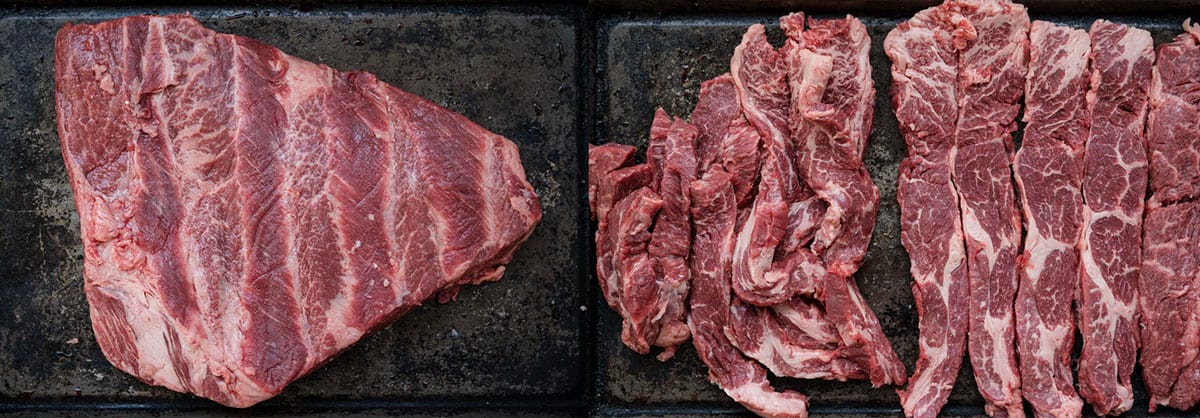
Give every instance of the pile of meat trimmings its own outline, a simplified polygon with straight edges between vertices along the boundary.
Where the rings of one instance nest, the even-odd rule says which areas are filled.
[[[766,416],[806,416],[807,398],[797,392],[772,390],[762,365],[778,376],[830,380],[868,379],[876,386],[905,383],[906,374],[852,278],[867,251],[877,211],[878,193],[861,159],[872,122],[875,94],[868,57],[870,40],[863,24],[853,17],[831,20],[809,19],[798,13],[780,19],[787,39],[778,50],[767,41],[762,24],[750,27],[732,56],[730,72],[703,83],[697,105],[687,122],[658,110],[652,123],[645,164],[635,164],[635,147],[617,144],[594,146],[589,149],[589,195],[593,217],[598,221],[596,236],[597,274],[607,303],[624,318],[622,340],[632,349],[645,355],[652,346],[664,348],[657,358],[666,361],[690,335],[697,352],[710,369],[710,379],[749,409]]]

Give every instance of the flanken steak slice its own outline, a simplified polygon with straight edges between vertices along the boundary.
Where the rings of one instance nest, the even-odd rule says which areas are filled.
[[[1011,165],[1013,148],[1011,133],[1015,130],[1027,73],[1029,18],[1024,7],[1006,0],[971,0],[949,3],[972,27],[975,37],[959,53],[956,95],[959,103],[952,174],[958,193],[967,252],[968,274],[971,292],[969,310],[968,348],[977,384],[987,403],[984,410],[993,416],[1023,416],[1020,376],[1016,361],[1013,308],[1018,282],[1016,262],[1021,241],[1021,219],[1016,204]]]
[[[1200,359],[1198,359],[1200,318],[1195,288],[1200,271],[1200,256],[1195,249],[1200,237],[1200,203],[1192,200],[1150,209],[1146,217],[1143,246],[1142,281],[1140,299],[1143,378],[1150,396],[1150,409],[1167,406],[1181,410],[1193,409],[1200,397]]]
[[[1141,364],[1152,411],[1161,405],[1186,410],[1195,406],[1200,397],[1200,294],[1200,252],[1195,251],[1200,239],[1200,138],[1200,27],[1189,23],[1184,26],[1185,32],[1173,41],[1159,46],[1149,96],[1150,107],[1146,128],[1149,156],[1149,185],[1151,194],[1146,207],[1138,308],[1141,320]]]
[[[884,49],[891,61],[893,107],[906,143],[906,157],[900,164],[897,197],[900,208],[900,239],[911,260],[912,288],[919,319],[919,358],[906,388],[898,391],[905,415],[909,417],[936,417],[946,402],[959,372],[966,343],[968,304],[961,302],[969,299],[966,256],[958,196],[950,171],[955,144],[954,130],[959,104],[955,87],[958,63],[958,50],[973,29],[946,4],[923,10],[890,32],[884,41]]]
[[[872,124],[875,94],[868,57],[870,42],[865,26],[854,17],[826,20],[808,19],[806,28],[803,14],[791,14],[780,19],[788,39],[784,51],[790,90],[789,124],[795,149],[798,173],[820,202],[813,222],[804,221],[807,217],[794,218],[788,226],[803,231],[810,225],[816,229],[811,242],[802,249],[811,252],[816,263],[799,263],[803,279],[799,283],[813,283],[831,321],[839,330],[845,349],[868,373],[873,385],[902,384],[906,378],[904,367],[895,354],[876,317],[859,293],[853,277],[865,256],[873,231],[878,203],[878,192],[863,163],[861,153]]]
[[[1136,291],[1141,263],[1141,227],[1147,184],[1146,142],[1142,132],[1147,112],[1147,100],[1154,58],[1151,35],[1146,31],[1098,19],[1090,30],[1092,70],[1091,89],[1087,96],[1091,122],[1083,160],[1084,176],[1082,186],[1084,207],[1080,247],[1081,278],[1079,318],[1083,342],[1078,371],[1080,395],[1092,405],[1098,415],[1117,415],[1130,409],[1133,397],[1130,379],[1136,360],[1139,332],[1136,317]]]
[[[1081,192],[1083,147],[1088,135],[1086,93],[1089,86],[1088,56],[1091,50],[1088,32],[1037,20],[1030,29],[1030,63],[1027,77],[1024,119],[1026,123],[1021,150],[1017,152],[1013,169],[1026,226],[1024,251],[1019,260],[1020,284],[1014,309],[1023,394],[1039,416],[1076,417],[1081,415],[1082,401],[1076,393],[1070,359],[1075,339],[1074,304],[1078,286],[1078,243],[1083,204]]]
[[[459,286],[499,279],[519,244],[527,238],[542,214],[538,200],[526,178],[514,144],[454,113],[360,72],[341,72],[287,55],[259,41],[210,31],[188,16],[136,16],[90,25],[67,25],[57,33],[55,61],[59,136],[80,219],[84,246],[85,289],[99,346],[115,366],[149,383],[202,396],[230,406],[246,407],[273,396],[367,334],[438,294],[451,299]]]
[[[776,392],[771,386],[766,372],[761,365],[744,357],[740,351],[730,343],[725,330],[730,324],[730,309],[733,296],[730,286],[730,266],[735,237],[734,233],[738,210],[731,175],[718,168],[709,171],[690,187],[694,233],[691,256],[689,260],[692,271],[692,287],[689,299],[688,323],[696,352],[709,369],[709,380],[721,387],[730,397],[762,417],[807,417],[808,397],[793,391]]]

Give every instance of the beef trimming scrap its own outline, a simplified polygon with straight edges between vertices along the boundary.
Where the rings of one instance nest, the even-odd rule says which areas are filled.
[[[660,328],[675,320],[679,298],[686,297],[685,309],[694,346],[710,370],[710,379],[748,409],[765,416],[807,416],[807,399],[797,392],[772,390],[763,367],[780,376],[837,380],[868,379],[876,386],[905,383],[906,374],[874,315],[857,289],[853,276],[863,261],[873,228],[879,195],[861,159],[873,119],[875,93],[868,56],[871,41],[863,24],[855,18],[812,20],[799,13],[780,18],[788,40],[779,49],[768,42],[762,25],[751,25],[733,54],[729,72],[704,83],[689,122],[656,111],[644,164],[634,163],[629,145],[606,144],[589,148],[589,180],[594,216],[597,220],[597,274],[610,306],[624,317],[622,340],[642,354],[653,344],[664,348],[660,360],[672,355],[676,338],[657,345],[638,330]],[[676,243],[689,244],[690,295],[673,272],[678,249],[654,254],[645,237],[668,233]],[[690,205],[690,229],[679,228],[680,215],[664,215],[670,199]],[[632,309],[628,306],[654,306],[650,309]],[[636,177],[623,173],[646,173]]]

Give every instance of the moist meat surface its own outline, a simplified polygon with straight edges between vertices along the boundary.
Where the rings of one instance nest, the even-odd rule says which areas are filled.
[[[860,364],[874,385],[903,384],[906,378],[904,367],[896,356],[877,319],[860,294],[853,276],[860,266],[871,238],[878,206],[878,191],[865,167],[861,156],[873,119],[875,93],[868,57],[870,42],[865,26],[853,17],[825,20],[809,18],[805,29],[802,14],[782,17],[781,23],[788,38],[783,51],[787,63],[791,102],[789,117],[799,175],[816,197],[812,215],[793,218],[788,226],[795,231],[814,231],[810,240],[787,240],[803,244],[792,252],[803,254],[800,271],[808,277],[803,283],[812,283],[831,323],[837,328],[844,346],[842,353]]]
[[[1147,100],[1154,58],[1150,34],[1146,31],[1098,19],[1091,27],[1092,55],[1092,77],[1088,100],[1091,123],[1083,160],[1084,177],[1082,191],[1085,204],[1080,248],[1081,278],[1079,309],[1083,347],[1080,355],[1078,376],[1080,395],[1101,415],[1113,415],[1125,412],[1132,406],[1133,396],[1130,379],[1136,360],[1139,330],[1136,316],[1136,291],[1141,263],[1141,228],[1147,184],[1147,160],[1143,128],[1147,112]]]
[[[1005,0],[978,0],[952,3],[973,28],[975,38],[959,52],[957,95],[960,104],[956,129],[956,146],[952,163],[952,174],[962,210],[962,223],[967,252],[968,276],[971,290],[969,315],[968,348],[977,386],[987,402],[985,409],[991,416],[1023,416],[1020,377],[1016,362],[1015,336],[1013,308],[1017,287],[1017,258],[1021,234],[1021,218],[1016,206],[1011,166],[1013,147],[1011,134],[1015,129],[1027,70],[1029,18],[1024,7]]]
[[[690,310],[688,321],[696,351],[709,370],[709,379],[720,387],[733,399],[759,415],[771,417],[806,417],[808,404],[806,396],[793,391],[776,392],[771,386],[766,372],[761,365],[745,357],[729,340],[726,329],[731,323],[730,310],[733,294],[730,284],[730,265],[735,237],[734,233],[738,218],[736,200],[731,176],[720,169],[714,169],[691,187],[695,233],[690,262],[693,273],[692,289],[689,299]]]
[[[1005,0],[972,0],[945,3],[922,11],[890,33],[884,47],[893,62],[893,100],[909,151],[902,164],[898,192],[901,208],[901,238],[910,256],[921,329],[921,351],[914,383],[901,392],[906,413],[911,416],[934,416],[944,404],[958,367],[959,338],[964,333],[962,295],[968,295],[965,323],[968,347],[977,385],[987,403],[985,410],[991,416],[1023,416],[1014,340],[1013,307],[1017,286],[1017,256],[1022,231],[1011,176],[1012,133],[1025,86],[1029,20],[1024,8]]]
[[[946,402],[957,378],[966,345],[968,305],[960,302],[968,299],[967,267],[958,196],[951,174],[951,160],[955,146],[954,127],[958,112],[958,102],[954,85],[957,73],[958,59],[956,39],[961,39],[969,26],[960,25],[961,18],[942,6],[926,9],[901,24],[886,37],[884,48],[892,63],[892,101],[906,143],[907,155],[901,163],[897,191],[900,208],[900,237],[911,261],[912,287],[919,318],[919,357],[907,387],[899,391],[904,413],[910,417],[936,417]]]
[[[430,298],[453,299],[459,286],[500,279],[505,265],[541,217],[540,203],[526,179],[514,144],[452,112],[358,72],[341,72],[292,57],[255,40],[213,32],[187,16],[136,16],[90,25],[67,25],[57,34],[55,63],[59,136],[80,219],[84,244],[85,289],[98,342],[113,365],[149,383],[196,394],[230,406],[247,407],[272,396],[361,338]]]
[[[1195,199],[1200,196],[1200,124],[1200,26],[1186,25],[1184,33],[1171,42],[1158,46],[1154,73],[1149,94],[1150,108],[1146,128],[1149,156],[1149,184],[1151,195],[1146,207],[1138,306],[1141,319],[1141,364],[1152,411],[1159,405],[1185,410],[1195,406],[1200,396],[1200,294],[1196,291],[1200,277],[1200,254],[1195,249],[1200,240],[1200,204]]]
[[[658,110],[652,123],[645,164],[651,173],[648,185],[663,203],[653,222],[649,250],[660,292],[651,309],[629,310],[629,289],[649,289],[651,284],[632,286],[619,272],[624,267],[612,260],[622,252],[612,242],[630,234],[611,233],[612,222],[624,209],[598,214],[597,269],[610,303],[626,320],[666,326],[679,311],[688,311],[688,324],[697,350],[710,369],[711,380],[754,412],[768,416],[805,416],[807,401],[800,393],[773,391],[762,365],[778,376],[846,381],[868,379],[876,386],[904,383],[905,371],[853,279],[871,240],[879,196],[861,158],[873,118],[875,93],[868,57],[870,42],[865,26],[855,18],[813,20],[799,13],[780,18],[788,39],[779,49],[769,42],[763,25],[751,25],[734,51],[729,72],[702,83],[698,102],[687,123]],[[594,211],[603,212],[606,193],[624,168],[612,169],[625,163],[624,145],[590,147]],[[670,264],[681,259],[677,246],[689,246],[691,293],[682,309],[676,308],[672,283],[682,276]],[[690,231],[679,222],[684,219],[668,212],[672,200],[690,204]],[[671,356],[671,346],[645,343],[630,345],[628,326],[623,334],[627,344],[643,354],[652,344],[665,347],[660,359]]]
[[[1083,145],[1087,137],[1088,116],[1085,96],[1089,85],[1088,58],[1091,42],[1085,31],[1036,20],[1031,26],[1031,61],[1026,83],[1025,127],[1022,145],[1014,160],[1014,173],[1027,230],[1023,253],[1019,259],[1020,286],[1014,307],[1023,394],[1038,416],[1079,417],[1083,402],[1075,392],[1071,356],[1076,332],[1074,308],[1079,276],[1078,245],[1083,203],[1081,194]]]

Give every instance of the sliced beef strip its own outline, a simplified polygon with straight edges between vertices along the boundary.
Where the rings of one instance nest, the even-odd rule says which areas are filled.
[[[1146,131],[1149,155],[1149,184],[1151,195],[1146,207],[1138,308],[1141,320],[1141,364],[1152,411],[1159,406],[1168,406],[1182,410],[1191,409],[1200,399],[1200,294],[1196,290],[1200,284],[1200,252],[1195,251],[1200,241],[1200,155],[1200,47],[1200,26],[1187,24],[1184,33],[1171,42],[1159,46],[1149,95],[1150,107]]]
[[[961,17],[944,5],[923,10],[890,32],[884,43],[885,52],[891,60],[893,107],[906,143],[906,156],[900,165],[897,194],[900,211],[900,238],[911,260],[912,288],[919,320],[919,356],[908,385],[899,392],[905,415],[909,417],[936,417],[947,400],[958,374],[965,349],[968,324],[968,305],[961,302],[969,298],[965,244],[957,193],[951,173],[951,161],[954,150],[954,129],[959,103],[955,89],[960,41],[968,35],[970,27]]]
[[[1020,284],[1014,309],[1023,395],[1039,416],[1079,417],[1084,403],[1075,391],[1071,357],[1076,332],[1074,306],[1079,277],[1078,244],[1082,215],[1082,155],[1088,129],[1086,94],[1089,85],[1088,56],[1090,52],[1090,39],[1085,31],[1036,20],[1030,30],[1030,62],[1026,85],[1023,143],[1014,160],[1014,176],[1026,226],[1024,250],[1018,261]]]
[[[952,173],[958,193],[967,252],[968,276],[971,290],[969,315],[968,348],[977,386],[986,401],[985,411],[994,416],[1020,416],[1024,414],[1019,370],[1016,361],[1015,332],[1013,309],[1018,283],[1017,262],[1021,241],[1021,217],[1017,208],[1011,167],[1013,148],[1012,133],[1015,129],[1027,74],[1029,18],[1024,7],[1006,0],[976,0],[949,3],[972,27],[975,36],[959,52],[957,84],[958,116],[955,129],[956,141]]]
[[[1136,362],[1139,332],[1136,316],[1136,295],[1141,259],[1141,235],[1148,174],[1145,138],[1143,134],[1154,56],[1152,39],[1147,31],[1098,19],[1091,27],[1092,87],[1087,96],[1091,122],[1084,153],[1082,193],[1084,206],[1080,248],[1081,280],[1079,308],[1080,331],[1083,337],[1078,374],[1080,395],[1101,415],[1117,415],[1132,407],[1133,395],[1130,379]]]
[[[621,339],[628,347],[641,354],[648,354],[660,327],[655,318],[662,307],[657,284],[658,275],[654,268],[654,259],[649,253],[653,225],[664,204],[663,199],[647,186],[635,191],[619,201],[610,213],[609,225],[604,239],[610,242],[611,251],[601,254],[598,263],[611,262],[611,270],[615,275],[605,284],[616,289],[616,298],[618,302],[618,312],[623,318]]]

